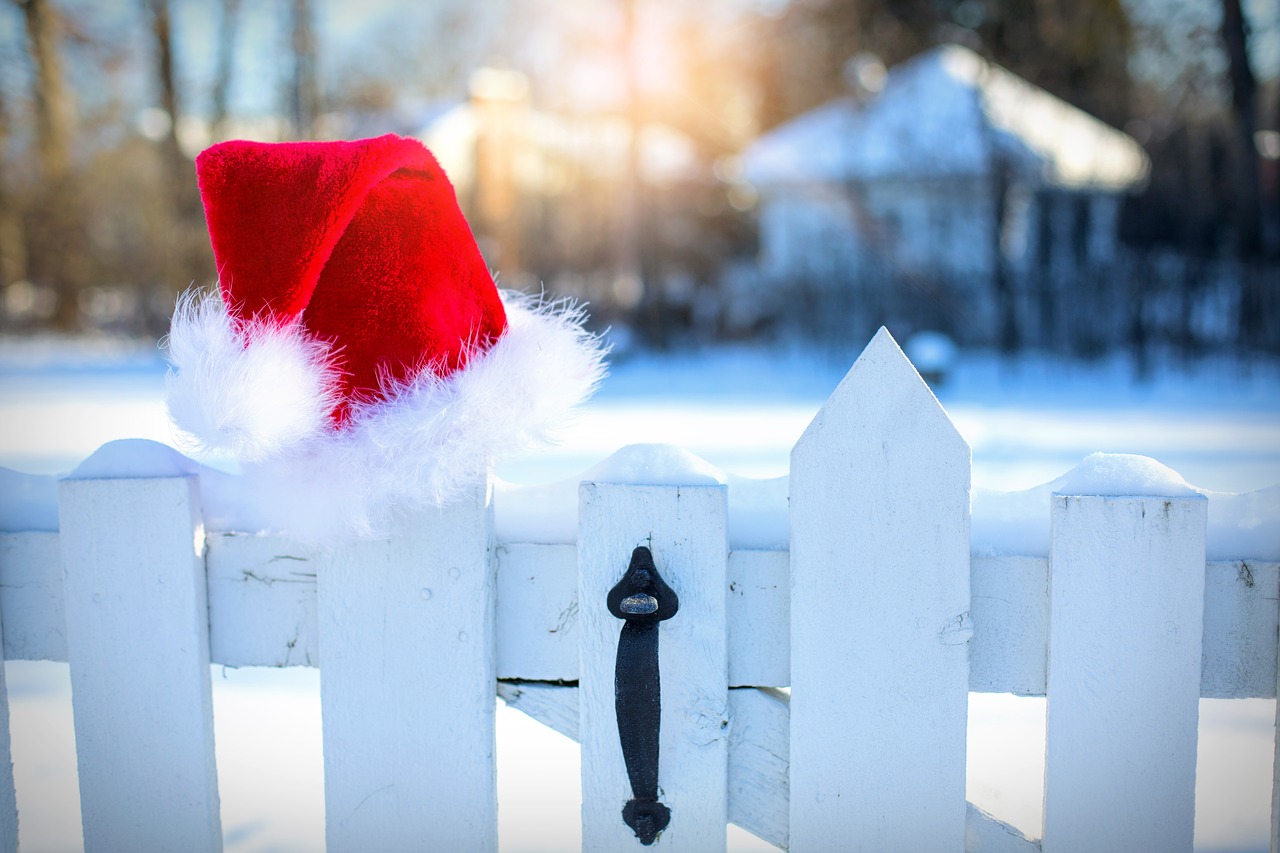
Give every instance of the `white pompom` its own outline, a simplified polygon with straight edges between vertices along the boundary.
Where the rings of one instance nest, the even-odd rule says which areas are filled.
[[[327,343],[313,339],[300,324],[278,325],[254,321],[239,323],[230,317],[218,295],[189,291],[179,299],[167,341],[171,369],[165,380],[170,415],[175,424],[193,438],[192,449],[227,452],[244,462],[262,461],[291,451],[327,430],[335,400],[335,373]]]

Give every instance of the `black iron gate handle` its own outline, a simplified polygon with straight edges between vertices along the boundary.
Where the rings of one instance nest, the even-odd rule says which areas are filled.
[[[607,605],[611,614],[625,621],[620,633],[615,670],[615,707],[621,745],[633,796],[623,809],[622,818],[644,845],[651,845],[670,822],[670,809],[658,800],[658,777],[660,718],[659,623],[674,616],[679,607],[678,596],[659,576],[649,548],[641,546],[634,549],[626,575],[608,592]]]

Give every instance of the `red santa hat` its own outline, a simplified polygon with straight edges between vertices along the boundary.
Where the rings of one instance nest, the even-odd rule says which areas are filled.
[[[604,374],[602,346],[582,328],[583,313],[568,303],[542,304],[497,289],[456,201],[454,190],[433,156],[415,140],[390,135],[361,141],[280,143],[224,142],[198,155],[196,169],[219,276],[218,294],[189,293],[180,300],[167,341],[172,369],[166,383],[171,418],[201,448],[237,456],[278,525],[306,537],[339,528],[377,534],[398,510],[443,503],[484,478],[494,457],[544,441],[569,411],[591,394]]]

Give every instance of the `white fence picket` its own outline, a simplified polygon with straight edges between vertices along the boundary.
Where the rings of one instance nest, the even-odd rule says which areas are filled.
[[[494,702],[494,582],[491,515],[485,494],[481,492],[439,511],[428,510],[407,520],[392,539],[348,542],[316,561],[327,846],[330,851],[448,850],[495,851],[497,844]]]
[[[219,851],[222,843],[214,751],[203,527],[196,478],[176,477],[159,479],[64,480],[58,489],[68,651],[85,847],[86,851]]]
[[[1277,700],[1276,723],[1276,738],[1273,755],[1273,780],[1272,797],[1270,853],[1280,853],[1280,638],[1278,638],[1278,646],[1276,658],[1276,690]],[[1277,584],[1270,587],[1277,590],[1277,601],[1280,602],[1280,578]],[[1277,609],[1277,619],[1280,620],[1280,609]]]
[[[18,817],[11,756],[10,739],[8,698],[3,661],[0,659],[0,853],[18,853]],[[0,618],[0,636],[3,636],[3,620]]]
[[[1206,501],[1203,497],[1112,497],[1055,495],[1052,500],[1051,617],[1049,649],[1043,851],[1191,851],[1193,838],[1197,731],[1203,627]]]
[[[969,615],[969,449],[888,332],[882,328],[798,441],[791,458],[791,849],[797,851],[869,850],[962,850],[964,844]]]
[[[622,808],[632,796],[619,739],[614,699],[616,653],[622,624],[605,606],[607,592],[622,578],[635,546],[650,546],[659,573],[679,597],[679,612],[660,626],[661,709],[659,781],[660,800],[671,809],[671,822],[659,841],[663,850],[708,852],[725,849],[727,812],[727,758],[729,734],[726,621],[727,563],[726,491],[724,486],[655,486],[584,483],[580,490],[578,619],[581,632],[580,696],[583,796],[583,849],[590,851],[641,850],[640,842],[622,819]]]

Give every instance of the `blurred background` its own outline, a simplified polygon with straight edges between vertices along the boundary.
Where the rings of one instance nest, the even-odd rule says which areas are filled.
[[[759,0],[556,2],[549,0],[362,0],[0,0],[0,334],[99,331],[153,337],[163,334],[178,291],[216,281],[191,159],[218,139],[350,138],[392,132],[419,137],[439,156],[501,285],[588,299],[597,325],[610,327],[620,355],[630,345],[667,349],[718,341],[864,342],[883,323],[902,341],[918,331],[942,332],[962,347],[1091,359],[1124,352],[1138,368],[1227,351],[1251,356],[1280,351],[1280,5],[1270,0]]]
[[[498,506],[521,486],[569,481],[629,442],[674,442],[741,477],[785,476],[791,447],[879,325],[886,324],[933,387],[973,452],[975,519],[983,520],[982,495],[1037,488],[1097,450],[1153,455],[1207,491],[1275,496],[1280,470],[1280,5],[1273,0],[201,0],[0,0],[0,530],[30,530],[28,496],[56,494],[55,480],[108,440],[137,436],[174,443],[163,400],[165,364],[158,347],[179,291],[216,282],[192,158],[218,139],[352,138],[393,132],[421,138],[441,160],[500,285],[583,299],[615,348],[610,377],[561,448],[500,465]],[[216,669],[213,675],[225,846],[241,853],[322,850],[324,825],[317,670]],[[6,662],[23,850],[40,853],[82,850],[68,669],[64,663]],[[1269,848],[1275,701],[1202,701],[1195,849],[1259,853]],[[578,748],[512,710],[499,707],[500,848],[519,853],[578,848]],[[1033,836],[1041,833],[1045,700],[971,695],[968,799]],[[729,850],[766,849],[734,828]]]

